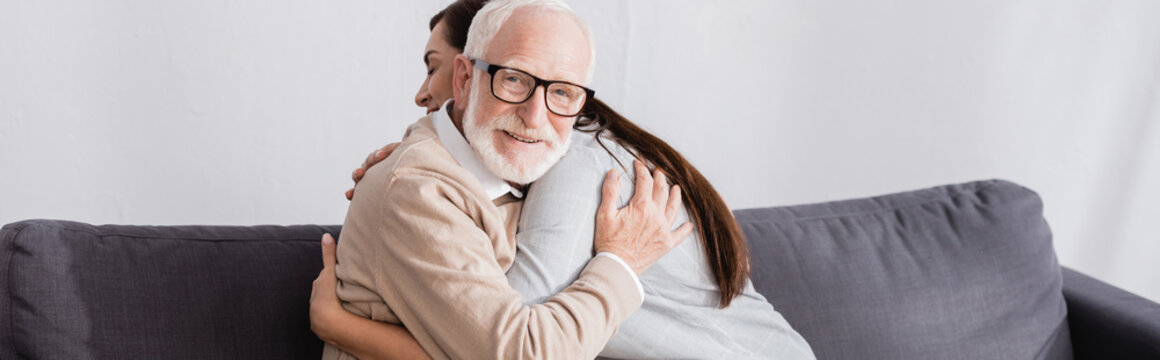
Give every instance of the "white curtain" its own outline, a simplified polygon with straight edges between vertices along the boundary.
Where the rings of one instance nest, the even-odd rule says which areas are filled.
[[[627,116],[672,143],[705,172],[734,208],[797,204],[868,196],[977,179],[1002,178],[1025,185],[1042,195],[1061,263],[1159,301],[1160,237],[1151,226],[1160,215],[1160,8],[1156,0],[999,1],[638,1],[584,0],[571,3],[590,22],[598,42],[597,93]],[[394,140],[423,112],[411,102],[423,74],[421,56],[429,19],[445,2],[381,1],[314,2],[178,1],[113,2],[0,0],[0,224],[27,218],[59,218],[98,223],[161,224],[341,223],[349,173],[370,150]]]

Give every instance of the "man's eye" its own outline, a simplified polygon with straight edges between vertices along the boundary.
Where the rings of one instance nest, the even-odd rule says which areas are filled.
[[[432,68],[427,70],[427,74],[428,76],[432,75],[435,71],[437,69],[433,68]]]
[[[569,92],[562,89],[558,89],[554,90],[554,96],[567,97],[571,97],[571,95]]]
[[[517,76],[509,76],[505,78],[505,81],[513,83],[517,83],[522,82],[520,78]]]

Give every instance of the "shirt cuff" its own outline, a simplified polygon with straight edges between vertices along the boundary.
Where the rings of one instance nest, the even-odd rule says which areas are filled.
[[[595,255],[598,257],[601,256],[605,256],[610,258],[614,260],[621,265],[631,276],[638,290],[640,295],[643,303],[644,295],[643,287],[638,277],[638,276],[632,268],[618,256],[610,252],[601,252]]]

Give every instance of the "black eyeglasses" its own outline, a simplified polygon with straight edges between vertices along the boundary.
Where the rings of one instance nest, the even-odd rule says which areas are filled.
[[[503,66],[490,64],[478,59],[470,59],[476,68],[485,71],[492,77],[491,86],[491,92],[493,96],[502,101],[513,104],[520,104],[530,99],[537,87],[544,86],[545,103],[549,111],[560,116],[570,117],[579,115],[587,99],[593,97],[595,92],[585,87],[565,81],[551,81],[538,78],[523,71]]]

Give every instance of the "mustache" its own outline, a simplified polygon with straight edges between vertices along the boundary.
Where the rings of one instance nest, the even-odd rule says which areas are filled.
[[[555,143],[559,141],[557,134],[549,124],[535,129],[527,127],[522,119],[516,115],[511,113],[498,116],[493,121],[491,126],[496,129],[506,131],[521,137],[543,140],[549,143]]]

